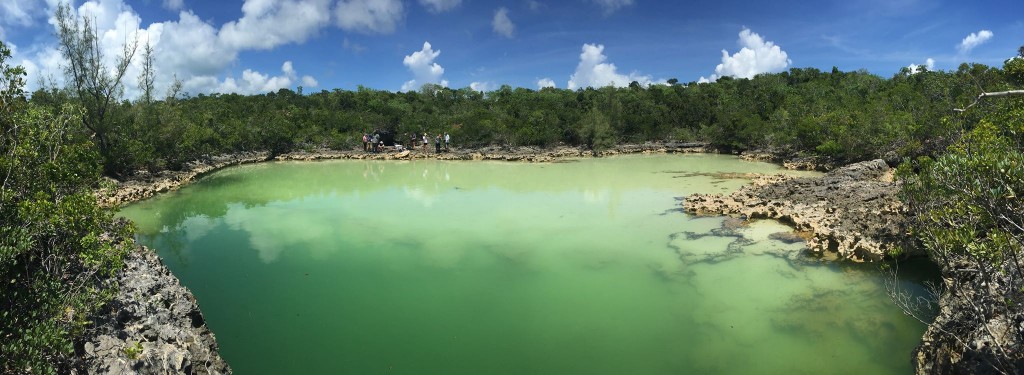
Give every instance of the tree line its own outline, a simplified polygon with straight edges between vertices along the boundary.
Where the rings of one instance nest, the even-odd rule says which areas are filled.
[[[505,86],[487,93],[429,85],[416,92],[393,92],[364,88],[307,93],[286,89],[259,95],[174,93],[161,100],[112,101],[104,110],[82,102],[83,93],[58,88],[40,89],[31,94],[31,103],[53,109],[72,101],[85,106],[83,131],[94,136],[109,176],[128,176],[140,170],[179,169],[184,163],[211,154],[264,150],[280,153],[309,148],[354,149],[364,133],[380,130],[399,135],[449,132],[457,144],[464,147],[495,145],[548,147],[560,144],[602,148],[612,144],[654,141],[702,141],[724,151],[763,150],[779,154],[817,156],[838,164],[879,157],[892,161],[942,152],[962,130],[948,120],[954,108],[966,106],[981,90],[994,91],[1008,87],[1000,69],[976,64],[963,64],[955,71],[902,71],[887,79],[863,71],[847,72],[802,68],[745,79],[722,78],[713,83],[591,88],[572,90],[549,88],[535,90]],[[977,118],[983,109],[961,115]]]

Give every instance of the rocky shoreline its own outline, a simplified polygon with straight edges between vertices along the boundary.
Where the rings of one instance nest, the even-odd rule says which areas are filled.
[[[899,248],[914,248],[904,241],[909,241],[907,210],[897,198],[899,187],[893,180],[892,169],[881,159],[844,166],[817,178],[796,178],[779,175],[758,177],[753,184],[727,195],[697,194],[687,197],[683,203],[684,209],[693,214],[775,219],[791,225],[798,233],[788,239],[795,241],[805,238],[810,251],[824,257],[857,261],[877,261],[892,257]],[[974,314],[980,307],[974,296],[984,294],[973,289],[969,280],[957,280],[964,275],[955,270],[972,268],[969,261],[949,263],[942,271],[944,288],[937,292],[938,311],[931,312],[925,307],[915,305],[901,306],[924,321],[932,313],[936,314],[910,358],[917,374],[982,373],[1000,373],[997,366],[1022,367],[1018,348],[1023,347],[1012,333],[1015,322],[1007,316],[999,316],[980,324]],[[996,288],[1011,284],[1007,279],[997,284],[981,287]],[[903,253],[899,256],[923,255]]]
[[[685,211],[697,215],[723,215],[761,219],[774,219],[789,224],[805,235],[810,251],[821,256],[858,261],[878,261],[892,254],[906,237],[905,207],[895,198],[899,188],[892,178],[893,170],[881,159],[854,164],[834,170],[821,177],[792,177],[780,175],[761,176],[752,183],[729,195],[695,194],[687,197],[683,203]]]
[[[416,151],[371,153],[353,150],[332,150],[298,151],[274,156],[267,152],[246,152],[228,155],[212,156],[205,159],[189,163],[180,171],[163,171],[156,173],[141,172],[123,181],[109,180],[111,187],[98,193],[98,200],[102,206],[111,207],[146,199],[165,192],[177,189],[207,174],[232,166],[271,161],[305,161],[350,159],[355,160],[479,160],[518,162],[554,162],[562,159],[623,154],[662,153],[704,153],[710,151],[704,143],[688,143],[652,142],[638,145],[620,145],[613,148],[596,154],[588,150],[576,147],[558,147],[551,149],[544,149],[533,147],[523,147],[513,148],[496,146],[477,149],[455,150],[450,152],[440,153]]]
[[[973,268],[975,263],[963,256],[951,259],[943,271],[943,291],[938,301],[939,307],[938,312],[913,353],[912,362],[918,374],[1002,374],[1024,367],[1024,343],[1018,335],[1021,323],[1018,307],[1012,305],[1003,313],[981,321],[981,309],[992,308],[985,305],[997,304],[1001,302],[978,302],[978,296],[1008,295],[1014,293],[1007,290],[1013,282],[1006,272],[999,276],[989,285],[972,282],[970,274],[958,271]]]
[[[144,247],[137,247],[126,256],[125,266],[112,281],[119,285],[118,293],[94,319],[96,323],[83,343],[76,345],[77,362],[72,373],[89,374],[231,374],[231,369],[220,356],[215,336],[209,329],[194,297],[164,265],[154,252]]]

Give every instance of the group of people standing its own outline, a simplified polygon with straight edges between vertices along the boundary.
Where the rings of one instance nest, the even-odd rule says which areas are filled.
[[[384,144],[381,138],[379,133],[375,133],[371,135],[369,134],[363,134],[362,136],[363,150],[366,152],[372,152],[376,153],[382,151]]]
[[[443,152],[449,152],[450,136],[446,131],[443,135],[439,133],[434,137],[435,151],[437,153],[442,153],[442,141],[444,146]],[[429,150],[430,138],[428,133],[423,133],[421,138],[418,140],[422,142],[423,152],[428,154]],[[411,132],[409,136],[410,140],[410,149],[414,149],[417,141],[417,135]]]
[[[363,134],[362,139],[364,151],[377,153],[383,151],[385,145],[379,133],[371,134]],[[408,133],[409,142],[407,148],[412,151],[417,147],[417,142],[421,142],[424,154],[429,152],[430,137],[427,133],[423,133],[422,137],[418,137],[416,133]],[[434,137],[435,153],[449,152],[450,134],[446,133],[439,133]],[[396,140],[396,145],[399,143]]]

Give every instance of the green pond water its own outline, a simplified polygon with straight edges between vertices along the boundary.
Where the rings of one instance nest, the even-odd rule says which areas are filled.
[[[801,244],[784,244],[767,237],[788,228],[770,221],[751,222],[730,235],[718,231],[724,218],[692,218],[679,210],[679,198],[695,192],[731,192],[749,181],[719,172],[776,172],[779,167],[717,155],[617,156],[549,164],[417,161],[348,161],[267,163],[225,169],[181,190],[126,207],[120,213],[137,223],[139,241],[154,248],[181,282],[194,292],[227,360],[238,374],[684,374],[688,373],[869,374],[911,373],[910,354],[926,326],[902,314],[887,297],[883,281],[886,277],[873,266],[839,265],[806,257]],[[899,285],[914,291],[929,273],[906,265]]]

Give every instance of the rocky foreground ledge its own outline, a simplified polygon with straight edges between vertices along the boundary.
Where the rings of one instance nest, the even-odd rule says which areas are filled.
[[[209,329],[194,297],[162,263],[152,250],[140,246],[127,255],[125,267],[114,280],[121,286],[118,294],[96,318],[97,323],[83,344],[76,348],[77,360],[73,373],[86,374],[231,374],[231,369],[220,356],[214,334]]]
[[[683,203],[687,212],[699,215],[715,215],[746,216],[753,219],[764,218],[775,219],[791,225],[805,236],[810,250],[817,254],[856,261],[876,261],[888,256],[906,237],[905,207],[895,198],[899,188],[892,178],[893,171],[882,159],[853,164],[834,170],[821,177],[792,177],[780,175],[764,176],[755,179],[754,183],[728,195],[696,194],[687,197]]]

